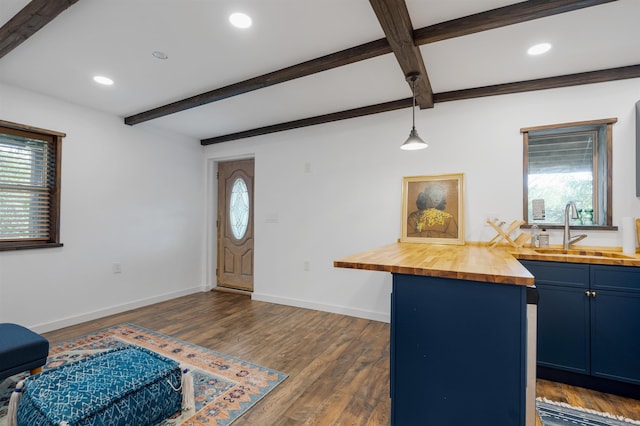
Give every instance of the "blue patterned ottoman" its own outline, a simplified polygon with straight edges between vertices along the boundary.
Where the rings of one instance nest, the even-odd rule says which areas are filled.
[[[180,390],[181,386],[181,371],[177,362],[145,349],[133,345],[100,353],[74,363],[51,369],[25,380],[17,411],[17,425],[54,425],[67,424],[72,426],[125,425],[154,425],[181,409],[182,397]]]

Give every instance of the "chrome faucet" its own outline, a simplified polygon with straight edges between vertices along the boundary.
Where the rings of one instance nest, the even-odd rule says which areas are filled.
[[[587,234],[582,234],[572,237],[571,238],[570,231],[570,223],[571,219],[579,219],[576,206],[574,201],[569,201],[565,208],[563,246],[563,250],[569,250],[571,245],[587,237]]]

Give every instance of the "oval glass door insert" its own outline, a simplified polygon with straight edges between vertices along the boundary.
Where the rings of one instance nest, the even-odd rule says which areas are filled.
[[[241,239],[245,234],[247,230],[249,221],[249,196],[247,186],[245,182],[242,178],[237,178],[234,182],[232,188],[229,209],[229,217],[232,233],[236,239]]]

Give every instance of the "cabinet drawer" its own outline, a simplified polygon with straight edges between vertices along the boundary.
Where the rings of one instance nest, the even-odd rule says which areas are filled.
[[[591,265],[591,289],[614,290],[629,292],[640,292],[640,268],[632,267],[619,266]]]
[[[536,283],[566,286],[573,287],[588,288],[589,284],[589,265],[583,264],[555,262],[519,260],[534,276]]]

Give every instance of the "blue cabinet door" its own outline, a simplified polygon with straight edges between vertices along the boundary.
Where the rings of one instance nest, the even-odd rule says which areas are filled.
[[[456,426],[472,423],[477,426],[510,425],[525,425],[526,357],[526,286],[495,284],[441,278],[394,274],[392,295],[391,360],[392,424],[397,426],[420,425]]]
[[[592,349],[591,372],[594,376],[636,384],[640,384],[640,294],[605,291],[597,291],[591,302]]]
[[[539,297],[538,306],[537,360],[539,365],[589,375],[590,361],[589,296],[586,295],[586,290],[554,285],[537,284]]]
[[[592,335],[591,372],[593,376],[636,384],[640,384],[640,268],[617,266],[591,265],[591,329]]]
[[[589,265],[557,262],[520,260],[520,262],[534,275],[539,297],[538,305],[537,350],[537,365],[584,374],[590,374],[590,337],[589,284]]]

